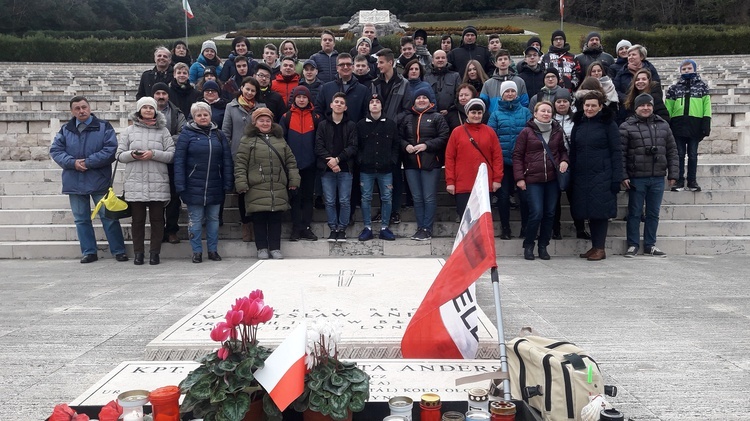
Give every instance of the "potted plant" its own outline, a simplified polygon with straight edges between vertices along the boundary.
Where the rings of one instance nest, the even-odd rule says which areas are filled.
[[[340,334],[335,326],[328,320],[320,320],[308,324],[306,360],[308,371],[305,377],[305,386],[303,394],[294,402],[295,411],[302,412],[305,420],[315,419],[321,415],[337,421],[350,420],[352,412],[359,412],[364,410],[366,402],[369,398],[369,375],[357,367],[356,363],[339,360],[337,343],[340,339]]]
[[[241,421],[251,409],[251,404],[260,409],[262,398],[262,411],[258,410],[260,416],[264,411],[269,419],[281,419],[281,412],[254,378],[254,372],[262,367],[271,350],[258,344],[257,333],[260,324],[268,322],[273,316],[273,308],[265,304],[261,290],[252,291],[247,297],[240,297],[226,314],[224,321],[218,323],[210,333],[210,337],[221,344],[218,349],[206,355],[199,360],[201,365],[187,376],[180,384],[180,388],[185,397],[180,407],[182,413],[192,412],[194,418],[202,418],[207,421],[222,420]]]

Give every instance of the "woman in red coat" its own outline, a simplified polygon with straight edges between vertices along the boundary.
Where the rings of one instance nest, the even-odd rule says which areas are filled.
[[[482,122],[485,111],[485,104],[481,99],[473,98],[465,106],[467,120],[464,124],[455,128],[452,133],[447,144],[445,160],[445,174],[448,193],[455,195],[458,215],[462,216],[467,205],[478,171],[479,165],[486,162],[488,169],[488,182],[493,193],[500,188],[503,175],[503,164],[502,151],[495,131]]]
[[[533,117],[517,137],[513,155],[513,168],[516,185],[526,195],[529,213],[523,245],[525,260],[534,260],[534,242],[539,231],[538,255],[542,260],[549,260],[550,256],[547,249],[551,238],[556,205],[560,192],[557,180],[557,164],[562,174],[568,170],[568,155],[565,146],[562,128],[552,117],[554,108],[550,102],[543,101],[536,104]],[[549,156],[543,142],[547,145],[553,157]]]

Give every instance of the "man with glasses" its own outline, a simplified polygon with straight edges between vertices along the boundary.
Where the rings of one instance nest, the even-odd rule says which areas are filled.
[[[578,76],[579,70],[575,61],[575,56],[569,51],[571,46],[567,43],[565,33],[561,30],[555,30],[552,35],[552,44],[549,48],[547,53],[542,57],[542,64],[547,68],[553,67],[557,70],[562,81],[563,86],[571,92],[577,89],[579,83]]]
[[[325,29],[321,35],[321,50],[318,52],[310,56],[310,59],[314,61],[318,70],[318,78],[325,83],[335,80],[336,75],[336,70],[337,58],[339,54],[337,50],[335,50],[335,39],[333,33]]]
[[[534,46],[528,46],[525,51],[525,59],[517,64],[518,76],[524,81],[529,98],[534,97],[541,90],[544,85],[544,66],[539,63],[541,56],[540,50]]]
[[[259,92],[256,95],[258,103],[264,103],[273,113],[274,122],[278,123],[283,115],[288,109],[282,97],[271,89],[271,78],[272,70],[266,63],[259,63],[256,72],[254,76],[261,88]]]
[[[356,123],[364,117],[368,111],[368,106],[369,102],[368,95],[368,90],[353,77],[353,59],[349,53],[340,53],[337,58],[337,78],[330,82],[324,83],[318,96],[315,103],[315,109],[322,113],[331,109],[331,102],[335,93],[340,92],[346,96],[347,114],[350,120]]]

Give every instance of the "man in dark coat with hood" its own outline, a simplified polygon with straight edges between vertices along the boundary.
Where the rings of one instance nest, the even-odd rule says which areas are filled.
[[[585,72],[589,65],[595,61],[599,61],[602,62],[608,75],[612,78],[615,76],[608,68],[613,64],[614,64],[615,60],[611,55],[603,51],[603,48],[601,44],[601,35],[597,32],[590,32],[586,37],[582,53],[575,56],[575,61],[578,67],[578,80],[581,81],[585,78]]]
[[[448,62],[453,66],[453,70],[457,71],[459,75],[463,75],[468,62],[473,59],[477,60],[485,69],[493,65],[493,61],[490,53],[487,48],[476,44],[478,32],[474,26],[468,26],[463,29],[461,45],[457,48],[453,48],[448,54]]]

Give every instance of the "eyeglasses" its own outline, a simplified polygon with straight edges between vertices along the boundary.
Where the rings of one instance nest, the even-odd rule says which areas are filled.
[[[270,77],[270,75],[262,74],[257,74],[256,72],[256,78],[259,79],[269,79]]]
[[[354,64],[352,63],[340,63],[336,65],[339,67],[350,67]]]

